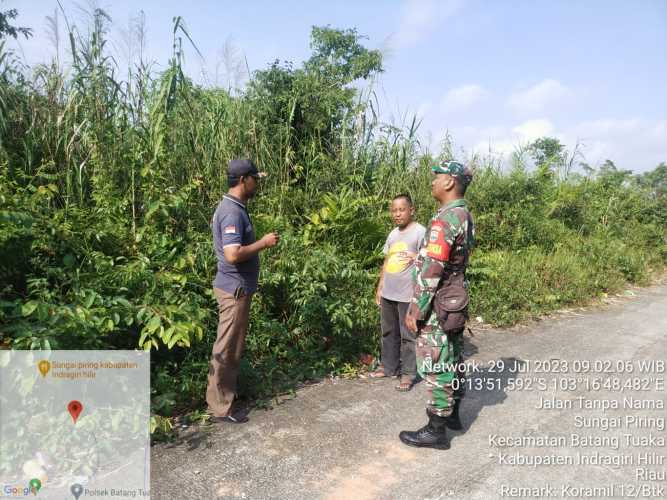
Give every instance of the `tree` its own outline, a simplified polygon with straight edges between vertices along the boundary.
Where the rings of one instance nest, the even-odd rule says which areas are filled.
[[[640,185],[649,189],[657,197],[667,197],[667,163],[661,162],[654,170],[638,175],[637,179]]]
[[[23,35],[26,39],[32,36],[32,29],[25,27],[20,27],[10,24],[10,20],[15,19],[18,15],[18,11],[15,9],[11,9],[6,11],[0,11],[0,40],[9,36],[17,39],[19,35]]]
[[[369,50],[362,46],[359,42],[362,37],[357,33],[356,29],[339,30],[328,27],[313,27],[311,33],[311,41],[310,45],[313,53],[304,66],[307,73],[319,75],[329,82],[344,86],[358,79],[367,79],[376,73],[382,71],[382,57],[380,52],[376,50]]]
[[[619,187],[623,185],[625,181],[631,178],[632,174],[632,170],[623,170],[619,169],[612,160],[606,159],[598,171],[597,176],[604,186],[614,186]]]
[[[380,51],[367,49],[360,43],[361,37],[355,29],[340,30],[327,27],[313,27],[311,33],[312,56],[299,68],[294,70],[292,63],[276,61],[266,70],[257,71],[249,85],[246,97],[254,102],[258,118],[263,125],[275,129],[275,134],[283,134],[289,129],[289,146],[296,156],[295,161],[300,162],[299,151],[305,145],[317,144],[329,154],[335,150],[341,137],[340,130],[346,116],[357,112],[355,105],[356,89],[350,86],[356,80],[367,79],[382,71],[382,57]]]
[[[541,167],[557,167],[564,164],[567,152],[566,152],[564,144],[563,146],[557,138],[543,137],[534,141],[528,148],[531,157],[535,162],[536,166]]]

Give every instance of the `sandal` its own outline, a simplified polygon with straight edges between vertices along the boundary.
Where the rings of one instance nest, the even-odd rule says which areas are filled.
[[[224,416],[211,416],[208,420],[209,423],[222,423],[224,422],[236,424],[240,424],[248,422],[248,413],[247,409],[240,409],[228,415]]]
[[[385,373],[383,367],[378,367],[375,371],[371,372],[367,375],[371,378],[384,378],[388,377]]]
[[[413,385],[414,379],[414,377],[403,375],[400,377],[400,381],[399,384],[395,386],[395,389],[400,392],[407,392],[411,390]]]

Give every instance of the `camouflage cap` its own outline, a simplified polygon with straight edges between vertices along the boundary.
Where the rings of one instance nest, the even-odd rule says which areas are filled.
[[[467,185],[472,181],[473,175],[472,171],[469,166],[465,166],[457,161],[446,161],[436,165],[432,166],[431,170],[437,174],[447,174],[459,178],[459,180]]]

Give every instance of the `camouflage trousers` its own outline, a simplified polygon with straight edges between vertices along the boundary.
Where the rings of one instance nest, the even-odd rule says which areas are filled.
[[[451,414],[455,400],[463,397],[465,382],[465,371],[463,367],[463,328],[446,332],[440,328],[435,314],[431,314],[429,318],[420,328],[416,343],[417,371],[426,384],[427,388],[427,409],[430,413],[445,417]]]

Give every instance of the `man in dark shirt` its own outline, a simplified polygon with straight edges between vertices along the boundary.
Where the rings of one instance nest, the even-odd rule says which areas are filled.
[[[255,195],[260,178],[266,176],[249,160],[230,160],[228,168],[229,190],[217,207],[212,220],[213,243],[218,260],[217,271],[213,286],[218,305],[219,319],[216,341],[213,346],[209,370],[206,398],[214,422],[223,421],[238,423],[247,421],[247,417],[231,410],[236,393],[239,364],[245,342],[251,298],[257,287],[259,271],[259,252],[278,243],[279,237],[276,232],[269,233],[257,241],[246,207],[247,201]]]

